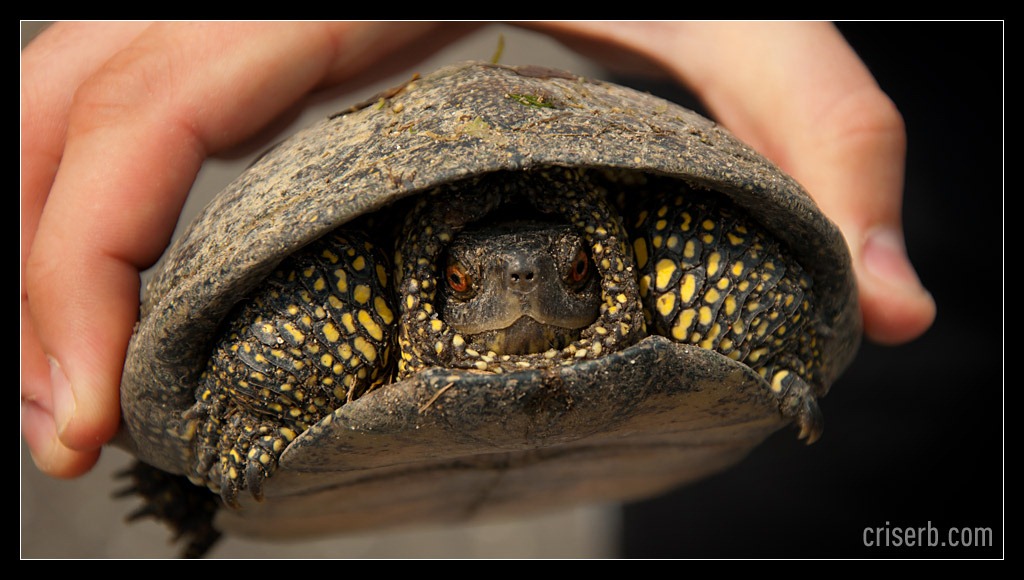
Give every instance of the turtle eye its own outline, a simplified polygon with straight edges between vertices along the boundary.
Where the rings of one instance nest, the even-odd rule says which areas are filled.
[[[452,264],[447,267],[446,274],[447,283],[451,289],[457,293],[465,293],[471,288],[472,278],[460,264]]]
[[[580,249],[570,267],[569,274],[569,279],[574,283],[580,283],[586,280],[589,274],[590,268],[588,255],[585,250]]]

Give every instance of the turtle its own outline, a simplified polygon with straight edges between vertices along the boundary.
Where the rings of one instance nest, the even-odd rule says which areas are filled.
[[[121,385],[122,426],[114,442],[137,456],[125,494],[144,497],[134,517],[157,516],[185,538],[184,556],[202,556],[224,531],[261,538],[298,538],[318,534],[516,514],[575,502],[626,501],[651,496],[729,467],[774,432],[790,424],[810,443],[821,435],[824,423],[817,402],[854,358],[862,334],[856,290],[845,239],[794,179],[711,120],[651,94],[545,67],[464,62],[419,76],[299,132],[268,151],[216,197],[168,251],[143,291],[139,320],[128,349]]]

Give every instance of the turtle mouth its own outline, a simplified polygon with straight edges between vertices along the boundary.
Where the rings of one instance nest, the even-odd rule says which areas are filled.
[[[541,353],[550,350],[561,350],[579,338],[583,327],[579,328],[568,328],[540,322],[528,315],[523,315],[510,325],[503,328],[484,331],[468,337],[471,346],[482,352],[492,352],[498,355],[520,355]]]

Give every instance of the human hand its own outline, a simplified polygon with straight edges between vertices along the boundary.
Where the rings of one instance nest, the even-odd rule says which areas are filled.
[[[167,244],[187,192],[204,159],[245,140],[312,90],[398,70],[473,27],[422,23],[166,23],[56,24],[22,54],[22,429],[37,466],[50,475],[70,478],[88,470],[119,425],[118,387],[127,343],[137,316],[140,271],[153,263]],[[539,23],[531,25],[610,63],[625,54],[640,55],[695,91],[727,128],[774,160],[801,182],[849,239],[857,274],[868,337],[892,345],[917,337],[932,321],[935,305],[920,286],[903,251],[899,216],[902,188],[904,134],[900,116],[838,33],[827,24]],[[417,50],[398,53],[416,41]]]

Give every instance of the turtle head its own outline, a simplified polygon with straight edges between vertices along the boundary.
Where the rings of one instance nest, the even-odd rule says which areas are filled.
[[[527,354],[562,348],[578,338],[581,331],[598,318],[601,301],[599,277],[587,246],[574,228],[568,225],[531,221],[513,220],[463,231],[450,245],[444,263],[441,299],[441,315],[445,321],[464,336],[472,347],[483,352],[492,351],[498,354]]]

